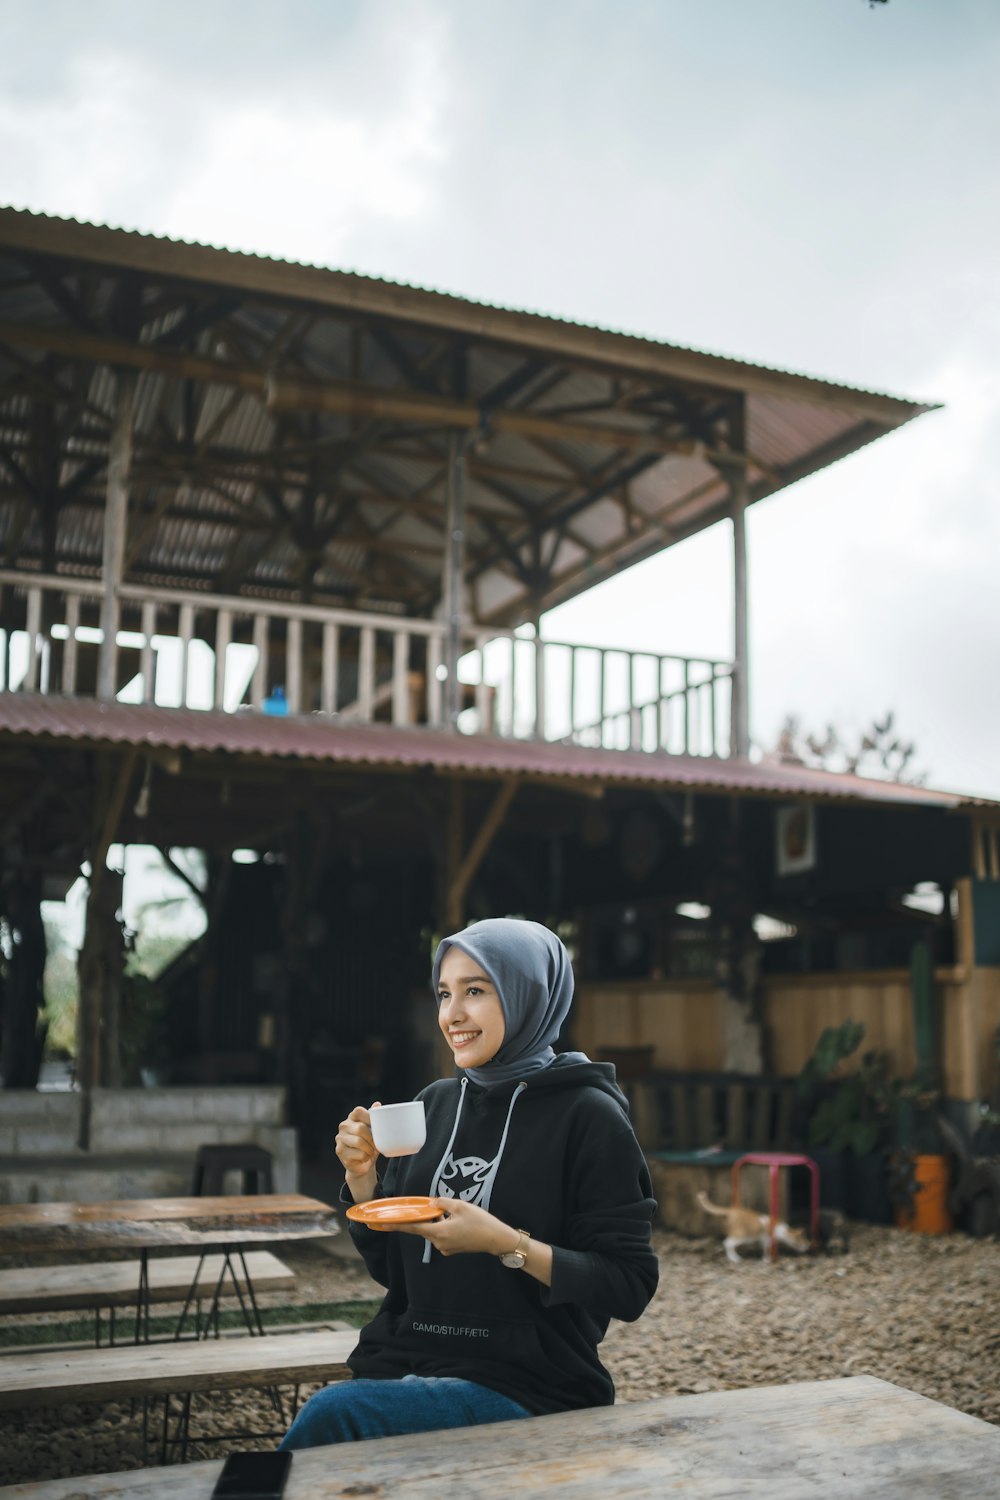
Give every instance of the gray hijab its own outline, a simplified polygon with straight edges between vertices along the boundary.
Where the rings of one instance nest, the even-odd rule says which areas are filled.
[[[557,1059],[552,1045],[570,1008],[574,987],[572,964],[563,943],[547,928],[533,921],[508,918],[485,919],[441,941],[435,956],[432,975],[433,994],[437,999],[441,961],[450,947],[457,947],[479,964],[496,989],[505,1017],[505,1038],[494,1059],[481,1068],[463,1070],[475,1082],[486,1087],[522,1079],[549,1066]],[[584,1054],[565,1054],[566,1060],[585,1061]]]

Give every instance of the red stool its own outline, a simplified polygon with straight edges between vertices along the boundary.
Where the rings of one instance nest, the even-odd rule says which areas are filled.
[[[778,1249],[773,1230],[774,1223],[779,1219],[779,1172],[782,1167],[805,1166],[810,1170],[811,1178],[810,1238],[813,1250],[817,1249],[819,1237],[820,1180],[818,1164],[806,1155],[768,1152],[752,1152],[740,1156],[732,1165],[732,1206],[740,1206],[739,1183],[740,1169],[746,1164],[767,1166],[769,1170],[769,1210],[772,1227],[770,1237],[770,1258],[773,1262],[777,1257]]]

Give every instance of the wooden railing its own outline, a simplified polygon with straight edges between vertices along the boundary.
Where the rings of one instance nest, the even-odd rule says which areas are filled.
[[[446,630],[445,623],[391,615],[128,585],[118,592],[119,623],[109,676],[121,701],[232,711],[241,708],[296,714],[318,713],[349,721],[444,725]],[[527,633],[468,630],[458,668],[458,731],[516,738],[542,738],[593,746],[702,755],[728,754],[731,665],[725,662],[548,641]],[[102,591],[99,581],[0,571],[0,692],[20,691],[91,697],[97,695],[98,665],[105,648],[100,622]]]

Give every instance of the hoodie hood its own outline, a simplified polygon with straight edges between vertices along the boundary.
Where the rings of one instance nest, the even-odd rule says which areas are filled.
[[[604,1062],[593,1062],[582,1053],[569,1052],[556,1055],[550,1067],[541,1072],[531,1075],[525,1081],[530,1090],[571,1088],[589,1086],[612,1098],[628,1117],[629,1105],[626,1096],[617,1082],[614,1065]]]

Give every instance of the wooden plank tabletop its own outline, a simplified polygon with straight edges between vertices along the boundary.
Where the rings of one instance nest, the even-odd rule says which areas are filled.
[[[317,1200],[297,1194],[139,1199],[84,1203],[45,1203],[0,1205],[0,1254],[57,1253],[88,1249],[221,1246],[307,1239],[338,1233],[335,1209]]]
[[[357,1343],[358,1331],[352,1329],[314,1331],[258,1337],[236,1337],[116,1346],[82,1350],[25,1352],[0,1355],[0,1411],[36,1408],[66,1403],[112,1401],[168,1392],[204,1391],[349,1378],[346,1359]]]
[[[676,1494],[688,1500],[995,1500],[1000,1469],[1000,1428],[872,1377],[861,1377],[677,1397],[491,1426],[346,1445],[295,1453],[284,1500],[339,1500],[364,1495],[380,1500],[435,1500],[457,1493],[464,1500],[491,1500],[514,1493],[521,1500],[627,1500]],[[161,1469],[22,1485],[0,1490],[5,1500],[209,1500],[221,1461]]]

